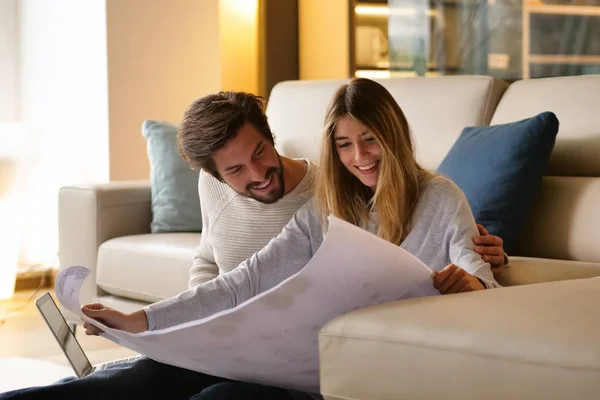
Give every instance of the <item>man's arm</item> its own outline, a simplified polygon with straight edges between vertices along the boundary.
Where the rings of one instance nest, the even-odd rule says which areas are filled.
[[[207,282],[217,277],[219,273],[218,267],[214,259],[214,252],[211,244],[210,243],[210,237],[207,231],[204,230],[204,221],[203,223],[203,231],[200,245],[196,249],[191,268],[190,267],[188,288],[192,288]]]
[[[188,288],[192,288],[209,281],[215,278],[219,273],[219,269],[215,261],[214,250],[211,241],[211,229],[213,221],[211,221],[213,207],[218,204],[220,199],[216,198],[216,193],[211,188],[210,182],[213,178],[203,171],[201,171],[199,176],[198,187],[202,220],[202,233],[201,241],[195,252],[189,274]]]
[[[476,224],[480,235],[473,238],[473,242],[476,246],[475,251],[482,256],[483,261],[490,263],[494,276],[497,277],[503,273],[504,268],[508,267],[509,261],[508,257],[504,251],[503,246],[503,241],[499,236],[490,235],[488,231],[480,224]]]

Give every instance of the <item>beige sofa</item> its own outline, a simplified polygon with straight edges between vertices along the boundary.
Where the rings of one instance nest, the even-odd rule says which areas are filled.
[[[495,399],[572,398],[598,398],[600,392],[600,289],[600,266],[600,243],[597,232],[600,220],[600,75],[519,81],[512,84],[488,77],[463,76],[459,77],[389,79],[380,81],[391,91],[407,115],[416,141],[417,158],[424,167],[435,170],[465,126],[496,124],[522,119],[546,110],[553,111],[560,121],[560,129],[548,172],[516,254],[511,254],[511,266],[500,279],[503,285],[516,287],[386,304],[345,314],[323,327],[320,336],[322,392],[329,399],[491,398]],[[81,301],[99,300],[127,312],[185,290],[194,247],[202,240],[199,233],[150,234],[150,190],[148,182],[121,182],[95,186],[62,187],[59,197],[59,238],[61,267],[77,264],[91,268],[94,272]],[[278,84],[272,91],[267,110],[280,153],[294,157],[306,157],[317,162],[318,140],[328,99],[342,81],[298,81]]]

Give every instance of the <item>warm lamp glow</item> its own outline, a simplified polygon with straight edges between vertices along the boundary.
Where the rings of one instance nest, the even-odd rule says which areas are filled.
[[[259,28],[258,0],[219,0],[219,39],[221,74],[221,89],[228,90],[244,91],[252,93],[257,93],[259,89]]]
[[[358,70],[355,72],[355,76],[360,78],[377,79],[389,79],[391,74],[389,70]]]
[[[381,16],[387,16],[391,13],[387,6],[379,5],[356,5],[355,10],[356,14],[362,15]]]
[[[419,12],[416,7],[412,7],[390,8],[384,5],[356,5],[355,8],[355,12],[357,15],[368,16],[381,16],[386,17],[390,16],[399,17],[416,17]],[[437,10],[428,9],[424,10],[426,16],[437,16]]]
[[[246,19],[252,21],[256,18],[258,10],[258,0],[221,0],[223,7],[227,9],[231,12],[232,11]]]

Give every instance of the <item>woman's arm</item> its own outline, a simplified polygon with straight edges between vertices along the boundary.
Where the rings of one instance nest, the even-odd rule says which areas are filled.
[[[452,195],[447,197],[446,209],[449,217],[445,238],[448,242],[448,246],[449,256],[451,263],[459,267],[477,279],[486,288],[501,287],[495,280],[489,263],[485,262],[479,254],[475,252],[475,245],[472,238],[478,235],[478,229],[468,202],[462,191],[451,182],[451,187]]]
[[[261,250],[245,261],[232,271],[221,275],[210,281],[183,292],[175,297],[152,304],[144,308],[148,321],[149,330],[160,329],[209,316],[220,311],[231,308],[273,287],[298,272],[307,264],[322,241],[322,233],[311,200],[298,211],[277,237],[273,239]]]

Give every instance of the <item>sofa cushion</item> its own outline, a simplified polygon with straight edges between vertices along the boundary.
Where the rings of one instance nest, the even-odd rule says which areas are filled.
[[[600,177],[600,112],[598,112],[598,98],[600,91],[600,75],[585,75],[581,76],[561,77],[522,80],[512,83],[500,101],[490,124],[501,124],[520,120],[544,111],[552,111],[560,121],[560,130],[556,140],[556,144],[548,165],[548,175],[559,176],[567,176]]]
[[[178,153],[176,139],[178,127],[170,123],[148,120],[143,123],[142,132],[147,142],[147,152],[150,164],[150,172],[152,203],[152,215],[151,229],[152,233],[167,232],[200,232],[202,227],[200,205],[197,186],[198,182],[198,172],[191,169]]]
[[[512,286],[525,285],[537,283],[589,278],[594,277],[600,277],[600,263],[575,261],[554,259],[532,258],[527,257],[511,256],[509,265],[500,276],[495,278],[501,286]]]
[[[600,390],[600,355],[598,349],[599,319],[595,317],[600,299],[600,278],[527,285],[444,296],[434,296],[389,303],[354,311],[333,319],[322,328],[319,335],[319,351],[321,375],[321,392],[326,399],[585,399],[596,399]]]
[[[96,280],[99,287],[110,294],[148,302],[155,302],[175,295],[187,289],[190,269],[194,254],[194,249],[199,245],[201,234],[197,233],[163,233],[159,234],[148,234],[119,237],[104,242],[99,248]]]
[[[598,243],[598,230],[600,226],[600,177],[579,177],[545,176],[532,210],[526,220],[514,254],[522,256],[600,263],[600,247]]]
[[[464,192],[471,207],[476,221],[485,226],[490,233],[504,239],[504,248],[509,254],[513,254],[519,233],[535,199],[554,144],[558,128],[558,120],[553,113],[547,112],[524,120],[507,124],[484,127],[466,127],[439,167],[437,172],[452,179]]]

